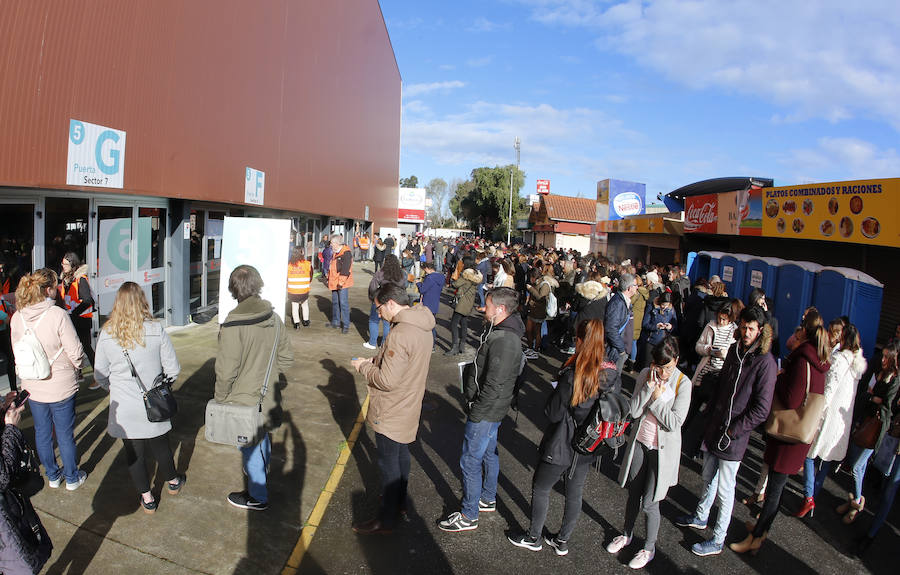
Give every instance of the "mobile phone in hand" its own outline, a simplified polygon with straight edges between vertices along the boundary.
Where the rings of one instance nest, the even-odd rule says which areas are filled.
[[[31,394],[26,390],[22,390],[17,393],[17,395],[13,402],[14,407],[17,408],[21,406],[28,398]]]

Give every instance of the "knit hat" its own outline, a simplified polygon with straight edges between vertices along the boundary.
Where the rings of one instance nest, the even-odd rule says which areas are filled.
[[[656,271],[650,270],[652,271],[647,272],[646,277],[647,281],[651,286],[656,285],[660,283],[660,277]]]

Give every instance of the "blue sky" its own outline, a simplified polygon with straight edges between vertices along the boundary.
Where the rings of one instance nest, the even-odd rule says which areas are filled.
[[[728,1],[486,0],[482,1],[380,0],[404,85],[400,177],[415,174],[423,185],[433,177],[465,179],[474,167],[515,162],[514,137],[521,138],[521,166],[527,177],[522,194],[534,193],[536,179],[551,179],[551,193],[595,197],[597,180],[613,178],[646,183],[648,194],[664,193],[698,180],[724,176],[774,177],[777,185],[900,176],[900,154],[897,150],[900,125],[900,8],[896,1]]]

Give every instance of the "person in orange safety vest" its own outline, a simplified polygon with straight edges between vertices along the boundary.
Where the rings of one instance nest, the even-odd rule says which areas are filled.
[[[328,280],[328,286],[332,293],[332,314],[331,321],[328,326],[334,328],[341,327],[343,335],[349,333],[350,324],[349,287],[353,286],[352,266],[353,262],[352,252],[344,243],[343,238],[339,235],[332,235],[331,246],[333,254],[329,267]]]
[[[287,287],[288,299],[291,303],[293,326],[298,330],[301,322],[300,313],[302,309],[302,323],[305,327],[310,325],[308,300],[312,278],[312,263],[304,258],[303,251],[300,247],[292,247],[288,268]]]

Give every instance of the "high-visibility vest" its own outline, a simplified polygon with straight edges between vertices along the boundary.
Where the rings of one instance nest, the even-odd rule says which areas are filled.
[[[306,294],[310,292],[311,278],[311,263],[307,260],[301,260],[296,264],[289,264],[288,269],[288,280],[287,290],[289,294]]]
[[[359,244],[360,248],[364,250],[368,250],[370,246],[370,241],[368,236],[362,236],[359,240]]]
[[[67,310],[70,312],[83,302],[79,295],[79,291],[78,287],[80,280],[83,276],[79,276],[74,278],[67,292],[62,283],[58,284],[58,289],[61,297],[64,301]],[[79,315],[83,318],[92,318],[93,312],[93,305],[86,307]]]

